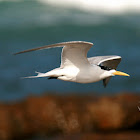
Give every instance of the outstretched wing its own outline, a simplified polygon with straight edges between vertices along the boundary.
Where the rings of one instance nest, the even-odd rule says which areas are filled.
[[[121,57],[119,56],[96,56],[98,57],[94,57],[88,58],[89,63],[92,65],[92,64],[97,65],[103,66],[108,68],[115,69],[116,69],[119,64],[121,61]],[[111,78],[112,77],[109,77],[103,80],[104,87],[105,86],[106,87],[108,83]]]
[[[37,48],[35,48],[23,51],[16,53],[15,54],[15,55],[18,54],[34,51],[39,50],[50,48],[59,47],[64,47],[62,51],[61,62],[61,68],[72,65],[74,65],[78,67],[80,67],[85,64],[89,64],[88,60],[87,59],[87,54],[88,50],[92,47],[93,43],[82,41],[71,41],[69,42],[65,42],[49,45]]]
[[[77,67],[87,66],[86,65],[88,64],[89,66],[89,62],[87,58],[87,54],[88,50],[92,47],[93,44],[88,42],[74,41],[76,42],[71,42],[65,45],[65,46],[62,51],[61,58],[61,68],[65,67],[69,67],[69,66],[73,65]]]

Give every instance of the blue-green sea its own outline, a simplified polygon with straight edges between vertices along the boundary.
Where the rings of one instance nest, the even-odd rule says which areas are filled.
[[[61,94],[67,95],[71,93],[76,94],[82,94],[82,95],[98,93],[101,95],[106,94],[116,93],[124,91],[135,92],[140,92],[140,12],[131,11],[119,13],[110,13],[102,11],[87,11],[80,8],[60,6],[44,3],[37,1],[22,1],[0,1],[0,101],[18,100],[33,95],[40,95],[46,92],[60,95]],[[35,71],[46,72],[60,66],[61,50],[63,48],[56,48],[27,53],[15,56],[13,53],[27,49],[33,48],[45,45],[68,41],[78,41],[76,40],[93,42],[95,44],[88,53],[88,57],[100,55],[118,55],[122,56],[122,60],[118,68],[118,70],[128,73],[131,77],[125,77],[117,76],[113,77],[106,88],[104,88],[101,81],[96,83],[84,84],[60,81],[61,80],[48,80],[47,78],[29,79],[21,79],[20,77],[35,75]]]

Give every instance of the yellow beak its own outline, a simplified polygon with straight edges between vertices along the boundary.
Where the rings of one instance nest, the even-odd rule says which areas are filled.
[[[123,72],[117,71],[112,74],[116,75],[125,76],[131,76]]]

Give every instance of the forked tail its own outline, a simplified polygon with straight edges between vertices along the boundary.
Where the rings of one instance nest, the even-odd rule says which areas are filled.
[[[49,76],[45,73],[41,73],[36,71],[34,72],[38,74],[37,76],[31,76],[25,77],[21,77],[22,79],[27,78],[37,78],[41,77],[45,77]]]

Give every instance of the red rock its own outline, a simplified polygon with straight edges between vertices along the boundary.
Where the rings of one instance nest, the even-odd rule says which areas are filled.
[[[16,138],[29,137],[29,136],[38,135],[54,136],[62,134],[68,134],[66,135],[77,134],[81,134],[86,132],[90,133],[101,132],[105,132],[110,133],[115,131],[120,132],[123,130],[140,130],[140,112],[137,107],[139,105],[140,97],[138,94],[118,94],[120,95],[112,96],[97,97],[87,96],[50,96],[34,97],[30,97],[23,101],[22,102],[6,104],[0,104],[0,140],[8,140]]]

